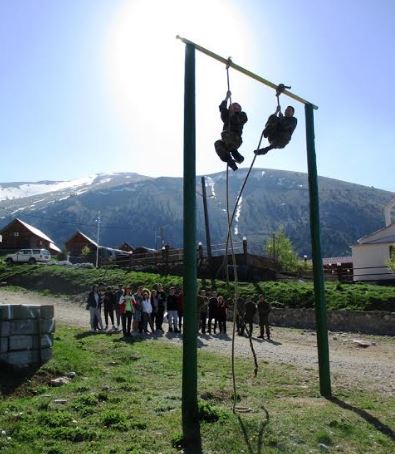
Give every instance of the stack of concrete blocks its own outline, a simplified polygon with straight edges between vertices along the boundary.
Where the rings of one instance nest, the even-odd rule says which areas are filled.
[[[16,369],[25,369],[37,367],[49,360],[52,356],[53,334],[55,329],[54,314],[54,307],[50,305],[16,305],[0,304],[0,363],[5,364]]]

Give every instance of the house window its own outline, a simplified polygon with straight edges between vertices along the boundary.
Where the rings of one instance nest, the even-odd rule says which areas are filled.
[[[14,232],[14,237],[19,237],[19,232]]]
[[[395,245],[390,245],[389,248],[389,255],[390,259],[394,258],[395,260]]]

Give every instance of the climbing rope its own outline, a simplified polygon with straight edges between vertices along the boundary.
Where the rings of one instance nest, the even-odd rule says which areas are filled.
[[[226,271],[227,283],[229,283],[228,254],[228,248],[230,243],[231,254],[232,258],[232,264],[234,276],[234,283],[233,320],[232,335],[231,358],[232,379],[233,389],[233,405],[232,409],[234,413],[237,411],[249,411],[248,409],[240,407],[236,407],[237,399],[237,387],[235,367],[235,348],[236,322],[238,314],[237,301],[239,296],[238,285],[238,279],[237,266],[234,248],[232,230],[232,226],[238,204],[252,168],[256,157],[254,158],[244,182],[241,190],[237,198],[236,203],[231,216],[230,217],[229,196],[229,167],[227,164],[226,173],[226,207],[228,227],[225,258],[226,258]],[[252,342],[251,333],[246,329],[249,340],[250,347],[254,361],[254,376],[257,377],[258,367],[257,356]],[[231,59],[229,58],[226,68],[228,93],[231,93],[230,86],[229,70]],[[264,133],[262,132],[258,147],[259,147]]]
[[[277,105],[277,109],[279,108],[281,109],[279,98],[281,94],[286,90],[284,89],[291,89],[291,86],[286,86],[282,83],[281,83],[277,86],[276,91]]]
[[[236,199],[235,205],[231,217],[229,206],[229,167],[227,164],[226,173],[226,207],[228,228],[225,254],[223,262],[217,273],[218,274],[226,262],[226,280],[229,285],[228,255],[229,245],[230,244],[234,277],[234,290],[232,340],[231,355],[232,382],[233,386],[233,404],[232,409],[234,413],[237,411],[242,412],[251,411],[244,407],[236,407],[237,397],[237,388],[235,368],[235,348],[236,322],[238,314],[238,310],[237,303],[239,295],[238,286],[238,277],[236,259],[234,250],[232,230],[232,226],[238,205],[254,165],[256,158],[255,154],[241,188]],[[254,365],[254,377],[256,377],[258,372],[258,365],[257,356],[252,341],[252,334],[246,325],[244,327],[248,336],[250,348],[253,357]],[[291,87],[279,84],[276,90],[277,103],[277,107],[280,107],[279,97],[283,93],[285,89],[290,89]],[[226,65],[227,79],[227,84],[230,103],[231,105],[231,97],[230,84],[229,69],[231,62],[230,56]],[[257,148],[259,149],[263,138],[264,129],[260,136]]]

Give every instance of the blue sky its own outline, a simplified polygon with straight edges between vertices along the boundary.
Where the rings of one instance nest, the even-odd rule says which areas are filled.
[[[284,0],[280,3],[269,0],[167,0],[0,0],[0,124],[1,182],[51,180],[66,180],[96,173],[127,171],[154,176],[182,176],[183,72],[184,45],[174,38],[178,34],[190,39],[276,83],[283,82],[292,86],[292,91],[320,107],[315,113],[317,164],[320,175],[394,191],[395,135],[393,118],[395,67],[393,44],[395,40],[395,1],[385,0],[374,3],[367,0],[335,0],[328,2]],[[212,143],[219,137],[221,126],[217,106],[226,93],[226,76],[224,66],[202,54],[197,56],[197,172],[204,175],[225,169],[215,154]],[[234,100],[241,103],[249,118],[243,134],[244,143],[240,150],[246,157],[245,166],[249,165],[266,118],[275,108],[275,95],[269,88],[231,71],[231,85]],[[295,171],[307,171],[303,106],[284,98],[282,105],[295,104],[299,124],[291,144],[283,150],[275,150],[257,159],[256,166]]]

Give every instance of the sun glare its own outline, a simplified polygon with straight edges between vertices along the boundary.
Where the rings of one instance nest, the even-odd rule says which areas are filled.
[[[133,158],[134,164],[143,150],[155,146],[165,150],[180,161],[176,156],[181,151],[182,129],[184,58],[184,45],[175,38],[177,34],[187,38],[224,56],[236,57],[239,64],[247,57],[248,46],[246,40],[248,35],[239,12],[225,0],[169,0],[165,2],[158,0],[126,0],[112,19],[106,43],[106,56],[105,60],[107,79],[114,107],[127,128],[130,148],[139,150]],[[200,54],[197,58],[197,116],[209,125],[202,134],[198,134],[198,143],[205,147],[211,142],[219,127],[217,106],[226,91],[226,77],[224,66]],[[246,90],[241,83],[240,92]],[[235,83],[239,84],[239,79],[235,78]]]

